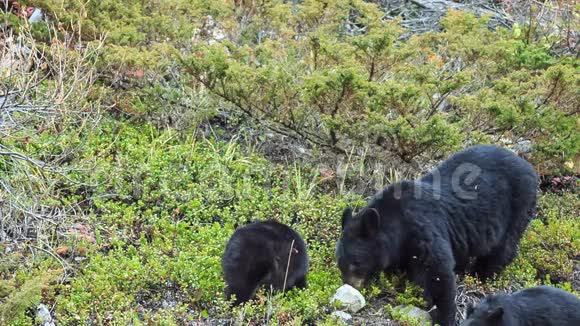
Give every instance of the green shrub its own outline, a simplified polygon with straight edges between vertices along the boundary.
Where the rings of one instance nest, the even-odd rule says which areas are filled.
[[[286,33],[286,29],[275,30],[275,35],[262,41],[238,44],[228,41],[211,45],[200,45],[183,61],[191,67],[191,75],[214,94],[254,118],[265,119],[278,128],[321,147],[342,153],[349,152],[351,147],[370,148],[366,155],[384,158],[385,153],[395,154],[404,161],[410,162],[419,157],[441,157],[461,147],[466,142],[515,142],[528,138],[535,144],[532,159],[543,168],[553,170],[578,155],[580,140],[572,103],[578,102],[578,77],[576,64],[569,60],[555,60],[541,44],[528,44],[504,30],[488,31],[485,19],[477,19],[468,14],[450,11],[443,20],[444,31],[412,36],[408,41],[401,40],[403,31],[395,21],[382,21],[377,7],[357,1],[337,1],[322,11],[335,14],[321,17],[306,33]],[[305,1],[289,21],[299,26],[307,25],[315,4]],[[365,34],[351,35],[345,32],[343,22],[349,19],[366,26]]]
[[[545,195],[540,203],[540,218],[532,221],[520,246],[520,251],[537,271],[539,277],[558,282],[571,282],[574,269],[574,261],[580,254],[580,224],[577,194],[569,193],[561,197],[554,195]]]
[[[112,0],[95,2],[42,0],[38,3],[62,23],[60,33],[79,34],[87,41],[99,39],[101,34],[107,33],[107,43],[98,66],[108,83],[129,85],[127,91],[115,89],[117,106],[125,112],[144,117],[161,125],[177,125],[182,117],[195,120],[216,114],[214,109],[203,106],[206,89],[213,93],[212,106],[220,99],[232,110],[243,113],[280,132],[305,140],[321,148],[341,153],[349,153],[359,147],[370,158],[382,160],[393,154],[407,163],[443,157],[468,143],[515,143],[530,139],[534,145],[532,159],[540,169],[550,172],[561,172],[567,169],[563,163],[572,161],[580,151],[580,134],[574,114],[578,97],[577,60],[552,56],[548,39],[535,41],[523,35],[519,25],[512,31],[501,29],[489,31],[487,18],[477,18],[470,14],[451,11],[442,19],[443,30],[404,38],[405,32],[397,20],[382,20],[383,13],[376,5],[359,0],[324,3],[313,1],[290,4],[280,0],[236,6],[230,1],[193,0],[156,2],[131,0],[122,4]],[[207,41],[217,28],[225,39],[209,45]],[[147,78],[128,78],[138,73],[146,73]],[[213,28],[207,15],[211,15],[217,26]],[[365,32],[352,32],[362,25]]]
[[[54,281],[55,277],[55,272],[45,272],[44,275],[39,275],[28,277],[16,288],[9,282],[1,281],[0,286],[1,291],[7,290],[10,294],[5,297],[0,292],[0,322],[3,324],[10,323],[14,325],[26,325],[31,324],[34,320],[30,318],[28,312],[36,310],[36,307],[40,302],[43,289],[47,288],[50,282]]]

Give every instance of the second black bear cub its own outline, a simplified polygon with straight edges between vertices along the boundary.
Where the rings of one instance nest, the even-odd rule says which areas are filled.
[[[502,271],[514,259],[518,243],[532,216],[535,207],[538,178],[532,166],[509,150],[490,145],[479,145],[456,153],[429,173],[417,180],[399,182],[388,187],[374,198],[353,218],[350,208],[345,209],[342,220],[342,233],[337,245],[336,254],[343,281],[356,287],[364,286],[368,280],[382,271],[388,272],[396,270],[405,271],[411,280],[423,287],[426,301],[437,306],[432,315],[434,322],[444,326],[454,325],[455,315],[455,273],[466,269],[471,258],[476,258],[474,270],[477,275],[484,279]]]
[[[462,322],[461,326],[576,326],[580,325],[580,299],[574,295],[565,291],[549,286],[537,286],[530,288],[521,290],[510,295],[494,295],[486,297],[475,307],[469,306],[467,310],[467,318]]]
[[[255,222],[247,225],[236,230],[227,244],[222,260],[223,275],[227,285],[225,292],[228,300],[235,294],[235,305],[245,302],[252,298],[257,288],[262,284],[270,285],[275,289],[279,290],[283,289],[288,290],[295,287],[300,288],[306,288],[306,276],[309,265],[309,260],[305,244],[300,235],[290,227],[281,223],[270,220],[271,221]]]

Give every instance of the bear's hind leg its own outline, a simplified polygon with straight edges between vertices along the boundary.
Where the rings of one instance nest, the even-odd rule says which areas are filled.
[[[533,214],[536,200],[532,200],[521,207],[514,207],[514,214],[515,217],[505,235],[503,240],[486,256],[478,257],[473,270],[481,280],[486,280],[503,271],[507,265],[511,263],[517,255],[518,245]]]
[[[508,265],[512,262],[516,255],[517,244],[512,241],[504,242],[500,245],[494,248],[488,255],[477,258],[474,266],[473,271],[481,281],[485,281],[502,272],[505,268]]]
[[[295,282],[294,287],[298,288],[299,289],[305,289],[307,288],[307,284],[306,277],[304,276],[300,278]]]
[[[468,258],[467,259],[459,260],[456,257],[456,264],[454,269],[454,273],[461,277],[463,277],[468,271],[469,264],[470,262]]]

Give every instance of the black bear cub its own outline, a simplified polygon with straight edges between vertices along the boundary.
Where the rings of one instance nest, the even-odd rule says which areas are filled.
[[[433,170],[419,179],[399,182],[388,187],[376,196],[353,218],[351,208],[345,209],[342,219],[342,232],[336,248],[337,262],[344,282],[356,287],[362,287],[374,276],[381,272],[403,271],[411,280],[423,287],[426,301],[437,306],[432,312],[433,321],[444,326],[454,325],[456,311],[454,298],[456,293],[455,272],[465,271],[471,259],[475,259],[472,271],[482,279],[486,279],[503,270],[515,257],[519,241],[535,210],[538,178],[532,166],[509,150],[490,145],[482,145],[469,148],[453,155]]]
[[[469,306],[467,310],[467,318],[460,324],[463,326],[576,326],[580,325],[580,299],[574,295],[565,291],[549,286],[537,286],[530,288],[521,290],[510,295],[492,295],[485,298],[475,307]]]
[[[260,221],[249,224],[236,230],[228,242],[222,258],[223,275],[227,286],[225,290],[227,300],[231,299],[234,294],[236,298],[233,304],[237,305],[247,301],[253,297],[256,290],[262,284],[270,285],[277,290],[288,290],[295,287],[300,288],[306,288],[306,276],[309,265],[309,260],[305,244],[300,235],[290,227],[275,221],[268,221]]]

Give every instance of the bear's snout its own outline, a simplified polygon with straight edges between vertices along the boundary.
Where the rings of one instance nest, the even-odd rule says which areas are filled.
[[[343,283],[348,284],[357,289],[362,289],[360,288],[364,287],[365,279],[361,277],[356,276],[351,274],[352,275],[343,275],[342,279],[343,281]]]

